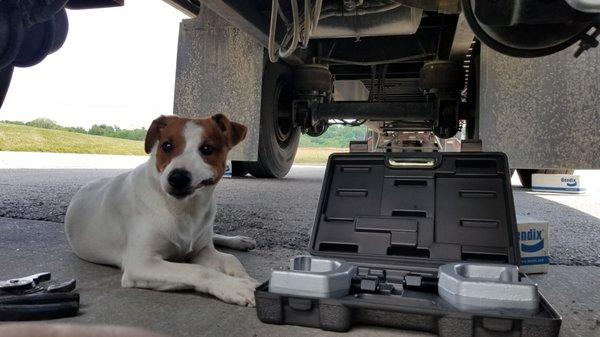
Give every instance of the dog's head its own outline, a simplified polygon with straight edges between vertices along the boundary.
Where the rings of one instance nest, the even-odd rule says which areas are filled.
[[[223,176],[226,166],[226,162],[228,151],[245,138],[247,129],[245,126],[231,121],[221,113],[208,118],[196,119],[182,118],[175,116],[162,116],[154,120],[148,130],[145,141],[145,152],[154,155],[156,169],[160,176],[160,185],[165,192],[179,200],[192,195],[200,188],[216,184]]]

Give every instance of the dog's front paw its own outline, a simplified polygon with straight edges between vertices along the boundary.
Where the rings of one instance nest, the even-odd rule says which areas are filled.
[[[233,255],[224,253],[220,253],[218,257],[219,263],[218,269],[225,274],[231,276],[239,278],[247,278],[251,279],[247,273],[243,266],[237,258]]]
[[[236,236],[232,237],[233,242],[232,243],[234,249],[247,251],[252,250],[256,247],[256,241],[250,237],[237,235],[239,236]]]
[[[211,289],[210,293],[224,302],[245,306],[254,307],[255,302],[254,292],[259,283],[254,280],[245,278],[238,278],[224,275],[222,279],[218,280],[214,283],[213,289]]]

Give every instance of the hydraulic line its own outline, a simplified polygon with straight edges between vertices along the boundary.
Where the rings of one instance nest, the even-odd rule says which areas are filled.
[[[286,58],[293,54],[297,47],[299,39],[300,32],[300,28],[298,4],[296,0],[290,0],[292,15],[292,37],[290,46],[286,49],[284,49],[285,42],[280,45],[279,50],[279,57]]]
[[[281,10],[278,0],[272,0],[271,14],[270,21],[268,44],[268,51],[270,62],[276,62],[280,57],[285,58],[291,56],[299,46],[299,41],[302,48],[307,48],[311,36],[317,27],[322,5],[322,0],[316,0],[315,5],[311,7],[311,0],[305,0],[304,5],[304,17],[301,21],[299,11],[298,0],[290,0],[290,5],[292,14],[291,23]],[[289,26],[283,39],[280,43],[275,42],[275,37],[277,30],[277,21],[280,16],[286,25],[291,25]]]
[[[399,3],[389,0],[385,3],[372,6],[365,6],[357,8],[351,11],[346,11],[342,8],[331,8],[325,9],[322,14],[323,4],[323,0],[315,0],[314,6],[311,6],[312,0],[304,0],[303,17],[301,20],[298,3],[298,0],[290,0],[292,19],[288,19],[279,5],[279,0],[272,0],[268,42],[268,54],[271,62],[277,62],[279,58],[285,58],[291,56],[299,46],[302,48],[307,48],[311,37],[314,33],[320,20],[333,16],[350,16],[365,15],[385,12],[403,6]],[[280,17],[288,27],[285,35],[281,42],[277,43],[275,37],[277,30],[277,22]]]
[[[358,16],[372,14],[380,13],[395,9],[403,5],[397,3],[393,3],[389,4],[362,8],[358,8],[353,11],[346,11],[342,9],[331,9],[324,11],[320,17],[320,19],[324,19],[329,17],[338,16]]]
[[[304,0],[304,16],[302,40],[302,47],[303,49],[307,48],[309,40],[310,30],[312,25],[311,22],[311,16],[310,1],[308,0]]]

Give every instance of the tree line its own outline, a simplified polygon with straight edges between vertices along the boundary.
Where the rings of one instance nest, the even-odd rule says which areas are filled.
[[[22,125],[47,129],[59,130],[99,136],[136,140],[144,140],[147,131],[145,128],[127,129],[123,129],[115,125],[95,124],[87,130],[82,127],[67,127],[59,125],[58,123],[48,118],[38,118],[28,122],[12,121],[0,121],[3,123]],[[305,135],[301,135],[300,144],[301,147],[323,147],[342,148],[347,147],[351,140],[365,140],[366,127],[362,126],[350,127],[351,126],[331,125],[324,134],[318,137],[312,137]]]
[[[104,124],[95,124],[87,130],[81,127],[67,127],[59,125],[58,123],[48,118],[38,118],[28,122],[12,121],[1,121],[4,123],[29,126],[47,129],[59,130],[79,133],[93,135],[125,139],[136,140],[144,140],[147,131],[145,128],[127,129],[123,129],[117,126],[113,126]]]

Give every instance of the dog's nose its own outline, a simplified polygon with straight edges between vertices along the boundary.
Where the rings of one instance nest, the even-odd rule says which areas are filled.
[[[184,169],[175,169],[170,173],[168,178],[168,182],[170,186],[177,190],[188,189],[191,182],[191,176],[190,172]]]

